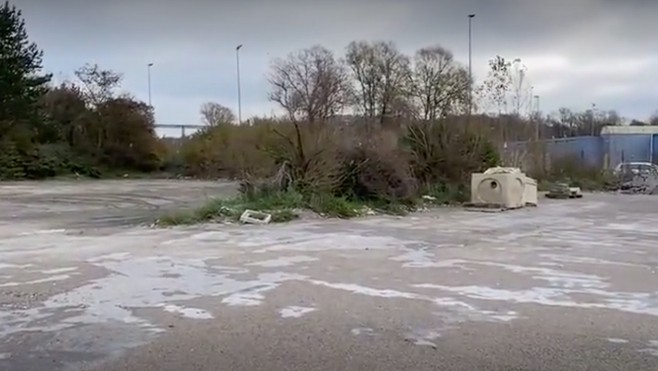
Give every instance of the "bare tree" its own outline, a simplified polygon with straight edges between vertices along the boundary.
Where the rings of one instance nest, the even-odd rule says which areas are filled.
[[[222,105],[218,103],[212,102],[205,102],[201,107],[200,111],[202,118],[203,124],[210,126],[215,126],[221,124],[226,124],[235,122],[235,116],[231,109]]]
[[[622,118],[616,110],[609,110],[606,112],[602,112],[603,116],[602,121],[603,121],[605,125],[617,126],[622,124],[623,123],[623,119]],[[658,126],[658,115],[653,117],[657,119],[656,123]]]
[[[292,120],[306,119],[310,122],[321,121],[331,118],[344,109],[348,103],[350,95],[349,78],[346,67],[335,59],[332,52],[320,46],[315,46],[295,53],[289,54],[287,58],[273,61],[269,81],[272,89],[269,95],[269,99],[284,108]]]
[[[392,42],[380,42],[370,43],[363,41],[350,43],[347,48],[346,60],[352,71],[357,87],[357,98],[358,106],[367,118],[377,118],[381,124],[385,118],[396,114],[393,109],[398,106],[400,101],[408,98],[411,79],[410,64],[409,58],[399,52]]]
[[[649,125],[654,126],[658,126],[658,111],[656,112],[654,112],[652,116],[651,116],[649,121]]]
[[[82,95],[86,105],[91,109],[89,116],[90,124],[86,126],[85,131],[89,137],[94,137],[96,149],[101,150],[107,144],[109,134],[112,130],[111,127],[113,123],[108,114],[107,107],[112,105],[117,98],[116,91],[120,85],[122,79],[122,75],[110,70],[103,70],[96,64],[87,64],[75,71],[75,75],[80,80]]]
[[[80,81],[82,85],[83,94],[87,103],[93,106],[97,106],[114,98],[116,89],[121,85],[122,75],[110,70],[103,70],[97,65],[86,64],[75,71],[75,75]]]
[[[558,137],[566,137],[592,135],[598,134],[603,127],[609,125],[622,125],[623,119],[615,110],[600,110],[590,109],[579,112],[575,112],[567,108],[563,107],[548,117],[549,127],[545,130],[553,136]],[[635,125],[640,124],[637,121]]]
[[[413,79],[413,94],[416,99],[420,109],[421,117],[426,120],[434,120],[455,113],[462,112],[463,105],[468,103],[468,90],[469,84],[467,71],[455,61],[451,52],[439,46],[424,48],[416,52],[414,64]]]
[[[497,56],[488,62],[490,69],[487,77],[480,89],[480,94],[482,101],[484,107],[496,109],[498,114],[506,114],[508,105],[508,94],[512,87],[512,80],[510,72],[511,67],[511,63],[507,61],[502,56]]]

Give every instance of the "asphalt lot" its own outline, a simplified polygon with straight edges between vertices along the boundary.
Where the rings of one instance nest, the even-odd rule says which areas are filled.
[[[172,181],[10,183],[0,187],[0,370],[489,370],[658,370],[658,197],[587,194],[581,200],[541,201],[540,207],[502,213],[481,213],[455,209],[444,209],[403,217],[374,217],[352,220],[316,220],[265,226],[229,226],[211,225],[161,230],[141,227],[163,210],[192,205],[205,197],[234,193],[232,184]]]
[[[90,180],[68,181],[26,182],[0,182],[0,222],[19,222],[23,225],[30,225],[34,228],[45,229],[81,229],[87,231],[152,223],[154,219],[168,210],[197,206],[210,197],[224,197],[236,194],[236,184],[229,182],[212,182],[176,180],[107,180],[101,181]]]

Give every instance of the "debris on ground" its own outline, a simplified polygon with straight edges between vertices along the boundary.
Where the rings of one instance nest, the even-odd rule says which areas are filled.
[[[252,210],[246,209],[240,217],[240,222],[247,224],[261,224],[261,225],[270,223],[272,219],[272,214],[260,212]]]
[[[506,211],[511,209],[503,207],[499,204],[483,204],[465,203],[464,206],[466,211],[480,212],[491,213],[501,212]]]
[[[658,182],[658,166],[649,162],[627,162],[619,164],[615,169],[614,173],[617,177],[617,181],[615,189],[625,194],[657,194]]]
[[[620,188],[621,193],[628,194],[658,194],[658,178],[654,176],[647,174],[636,174],[631,177],[627,177],[623,178]]]
[[[377,215],[377,212],[371,208],[367,206],[366,205],[363,209],[363,214],[370,216]]]
[[[570,184],[564,183],[555,183],[550,189],[546,196],[547,198],[560,199],[565,199],[582,198],[583,196],[580,187],[572,187],[568,185]]]

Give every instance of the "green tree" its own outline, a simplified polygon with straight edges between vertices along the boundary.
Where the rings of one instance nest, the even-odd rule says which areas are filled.
[[[4,138],[16,130],[18,126],[24,126],[20,130],[25,131],[24,135],[29,135],[33,130],[24,130],[33,128],[38,114],[37,103],[45,92],[52,75],[46,74],[41,74],[42,66],[42,51],[33,43],[29,41],[21,11],[6,1],[0,8],[0,138]]]
[[[66,143],[70,148],[80,144],[80,137],[85,134],[84,119],[90,115],[89,111],[80,88],[73,84],[61,84],[61,85],[50,89],[41,99],[41,108],[45,116],[42,124],[38,129],[37,141],[40,143]]]
[[[157,152],[157,137],[155,133],[154,120],[151,108],[146,104],[127,96],[114,98],[102,103],[97,109],[98,115],[101,119],[102,135],[102,162],[111,168],[124,169],[132,169],[142,171],[153,171],[159,167],[159,160]]]

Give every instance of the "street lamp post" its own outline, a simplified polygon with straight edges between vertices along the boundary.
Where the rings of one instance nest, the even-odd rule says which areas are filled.
[[[147,66],[148,87],[148,99],[149,107],[153,108],[152,107],[152,103],[151,88],[151,67],[155,64],[153,63],[148,63]]]
[[[238,106],[238,123],[240,124],[242,123],[241,108],[241,92],[240,71],[240,63],[239,52],[243,45],[241,44],[236,47],[236,51],[237,73],[237,84]]]
[[[540,111],[540,96],[538,95],[534,95],[534,99],[536,100],[536,113],[535,117],[536,123],[536,131],[535,135],[537,142],[540,138],[540,126],[541,122]]]
[[[468,34],[469,42],[468,40],[469,46],[469,85],[469,119],[472,114],[472,95],[473,87],[472,64],[472,20],[475,16],[475,14],[468,14]]]
[[[590,122],[590,135],[593,136],[594,136],[595,132],[595,127],[594,120],[595,116],[596,104],[594,103],[592,103],[591,115]]]

